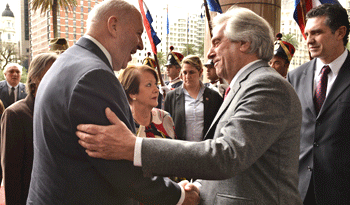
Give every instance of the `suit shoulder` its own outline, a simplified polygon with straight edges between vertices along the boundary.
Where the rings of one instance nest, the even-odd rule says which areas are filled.
[[[307,62],[298,67],[294,69],[289,72],[288,71],[288,76],[292,77],[295,76],[300,76],[305,70],[306,69],[307,69],[313,66],[314,62],[314,60]]]

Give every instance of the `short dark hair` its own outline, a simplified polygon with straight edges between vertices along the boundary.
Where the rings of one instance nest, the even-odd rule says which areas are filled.
[[[140,80],[142,73],[147,72],[151,73],[155,78],[157,83],[158,81],[158,77],[156,71],[149,66],[145,65],[139,66],[130,65],[132,66],[129,66],[120,74],[118,78],[126,93],[128,101],[130,102],[133,100],[130,98],[130,94],[138,94],[139,92]]]
[[[325,24],[331,29],[332,33],[333,33],[337,30],[342,26],[345,26],[347,30],[346,29],[346,34],[343,39],[344,46],[346,46],[348,41],[349,29],[349,21],[347,11],[339,4],[331,4],[327,3],[316,7],[312,9],[307,13],[306,18],[307,20],[311,18],[322,16],[327,16]]]

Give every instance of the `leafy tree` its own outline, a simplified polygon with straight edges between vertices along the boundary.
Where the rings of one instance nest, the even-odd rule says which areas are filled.
[[[284,41],[291,43],[295,48],[296,49],[297,49],[299,44],[297,39],[295,35],[296,34],[283,34],[282,39]]]
[[[51,11],[53,20],[53,26],[54,38],[58,38],[57,19],[57,14],[59,10],[60,7],[64,8],[66,12],[68,10],[74,11],[73,10],[72,8],[76,6],[77,4],[76,0],[32,0],[32,9],[35,11],[41,8],[41,13],[44,13],[48,11]]]
[[[186,43],[185,48],[183,48],[181,52],[184,56],[196,54],[197,53],[195,49],[195,45],[193,44],[187,44]]]
[[[157,52],[157,57],[160,68],[162,68],[162,66],[166,63],[166,59],[167,60],[165,55],[164,52]]]
[[[204,42],[201,42],[198,48],[198,53],[199,57],[204,57]]]
[[[348,42],[346,47],[350,52],[350,42]]]

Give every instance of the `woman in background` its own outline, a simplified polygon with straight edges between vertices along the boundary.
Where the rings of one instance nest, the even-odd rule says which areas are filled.
[[[173,119],[175,124],[175,132],[178,139],[192,141],[202,141],[223,101],[221,96],[215,91],[204,86],[200,79],[203,72],[203,67],[200,58],[194,55],[189,55],[182,60],[182,75],[183,85],[167,93],[164,104],[164,109],[169,112]]]
[[[46,72],[57,58],[57,54],[53,53],[43,53],[36,56],[32,61],[29,67],[26,85],[26,90],[28,94],[26,98],[16,102],[7,108],[4,112],[1,119],[1,162],[3,174],[3,179],[5,191],[5,200],[7,205],[17,204],[26,204],[30,182],[33,160],[33,114],[35,97],[37,89],[41,80]]]
[[[168,113],[155,107],[158,105],[158,100],[159,90],[157,86],[158,82],[158,78],[155,70],[148,66],[145,65],[141,66],[131,66],[127,68],[122,72],[118,78],[124,89],[126,93],[130,106],[137,129],[137,137],[146,137],[169,138],[173,139],[176,138],[174,128],[174,124],[172,119]]]

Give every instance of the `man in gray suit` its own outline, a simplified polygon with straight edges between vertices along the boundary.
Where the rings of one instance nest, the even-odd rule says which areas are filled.
[[[141,168],[133,166],[132,162],[121,160],[107,160],[91,158],[78,143],[78,139],[75,134],[77,125],[83,123],[94,123],[102,125],[109,125],[108,119],[104,115],[105,108],[110,107],[127,126],[130,131],[135,133],[135,125],[124,90],[113,72],[125,68],[131,59],[131,55],[144,48],[141,36],[143,32],[142,18],[140,12],[132,5],[122,0],[107,0],[98,5],[89,13],[87,33],[78,42],[63,53],[55,62],[41,81],[35,100],[34,125],[34,157],[32,174],[27,204],[77,204],[92,205],[101,204],[105,205],[112,204],[128,205],[134,203],[133,198],[145,204],[176,204],[192,196],[199,201],[198,193],[192,192],[186,192],[176,183],[167,178],[159,177],[144,177]]]
[[[226,205],[239,204],[302,204],[298,191],[298,167],[299,139],[301,120],[301,109],[299,100],[291,85],[267,63],[273,57],[273,37],[272,30],[267,21],[248,9],[238,7],[234,7],[225,13],[214,18],[214,25],[212,45],[207,57],[213,59],[217,74],[230,84],[230,90],[207,133],[206,140],[201,142],[187,142],[179,140],[164,140],[136,138],[118,119],[108,108],[106,112],[107,116],[113,125],[108,127],[93,125],[79,125],[77,134],[80,139],[80,144],[87,149],[87,153],[93,157],[99,157],[107,159],[126,159],[134,162],[134,166],[142,166],[144,175],[170,175],[199,178],[200,188],[201,203]],[[213,131],[214,135],[212,140],[208,134]]]
[[[350,54],[346,47],[348,41],[349,29],[349,20],[347,12],[341,5],[333,4],[323,4],[309,11],[305,31],[307,38],[307,45],[311,55],[314,59],[302,65],[288,74],[287,79],[295,89],[300,99],[302,107],[302,121],[300,147],[299,168],[299,189],[301,197],[306,205],[348,204],[350,200],[350,125]],[[323,92],[323,102],[318,103],[321,95]],[[325,89],[321,92],[321,87]]]
[[[20,82],[21,78],[22,70],[22,66],[16,63],[10,63],[5,67],[3,72],[6,79],[0,82],[0,98],[3,103],[5,108],[6,108],[15,102],[19,100],[24,99],[27,95],[24,84]]]

